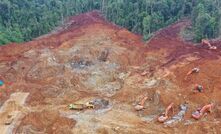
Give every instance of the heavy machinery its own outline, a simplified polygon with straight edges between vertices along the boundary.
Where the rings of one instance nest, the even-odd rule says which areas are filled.
[[[204,39],[202,39],[201,43],[202,45],[206,45],[210,48],[208,49],[215,50],[218,48],[216,46],[212,46],[208,40]]]
[[[190,75],[194,73],[199,73],[200,69],[196,67],[194,68],[187,73],[186,76]]]
[[[171,103],[166,109],[164,113],[163,113],[158,117],[158,121],[162,123],[166,121],[169,117],[169,111],[171,111],[171,109],[173,113],[173,110],[174,103]]]
[[[188,76],[195,73],[199,73],[200,69],[197,67],[194,68],[187,73],[185,79],[186,81],[188,77]]]
[[[135,110],[138,111],[145,109],[144,108],[145,101],[149,98],[146,96],[144,96],[140,102],[139,101],[138,105],[135,106]]]
[[[212,110],[214,106],[214,104],[212,103],[207,105],[206,105],[201,108],[198,108],[197,111],[196,111],[192,113],[192,117],[197,120],[204,116],[207,112],[212,112]]]
[[[202,85],[196,84],[195,83],[194,90],[194,91],[203,92],[204,89]]]

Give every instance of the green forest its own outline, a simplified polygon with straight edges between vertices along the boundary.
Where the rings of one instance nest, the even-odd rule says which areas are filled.
[[[145,41],[156,31],[182,18],[189,18],[192,22],[192,27],[191,29],[194,34],[194,41],[199,41],[203,38],[217,38],[221,33],[221,0],[0,0],[0,45],[6,44],[12,42],[21,42],[28,41],[39,36],[47,33],[54,29],[57,26],[63,23],[66,17],[94,10],[100,10],[102,13],[108,20],[128,29],[133,32],[143,35]]]

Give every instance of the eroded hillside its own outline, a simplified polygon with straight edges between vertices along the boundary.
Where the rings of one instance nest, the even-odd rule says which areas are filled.
[[[157,32],[155,36],[146,44],[143,42],[141,37],[130,32],[125,29],[107,22],[98,12],[95,11],[70,18],[65,25],[59,28],[53,33],[23,44],[13,44],[0,47],[0,71],[1,79],[5,82],[5,86],[1,90],[0,131],[6,133],[74,133],[78,134],[83,133],[134,133],[132,134],[148,133],[221,133],[220,123],[221,119],[221,69],[221,46],[219,41],[212,43],[217,46],[218,50],[210,50],[200,45],[194,46],[193,44],[184,42],[179,36],[179,31],[190,23],[185,20],[179,22]],[[171,124],[163,124],[157,122],[157,118],[172,101],[174,104],[174,114],[178,114],[180,104],[185,104],[188,108],[183,119]],[[197,121],[191,117],[191,113],[196,109],[212,102],[215,104],[213,111]],[[68,109],[68,105],[75,103],[85,103],[91,101],[95,102],[94,109],[85,109],[80,111]],[[133,108],[140,100],[144,94],[149,98],[145,103],[145,110],[137,111]],[[187,72],[195,67],[200,68],[200,73],[192,75],[185,79]],[[195,83],[203,85],[205,89],[202,93],[192,91]]]

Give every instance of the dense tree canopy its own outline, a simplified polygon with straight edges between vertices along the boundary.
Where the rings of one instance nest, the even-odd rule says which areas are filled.
[[[0,44],[6,44],[10,42],[21,42],[30,40],[43,34],[45,34],[64,21],[65,17],[96,9],[101,10],[107,19],[132,31],[143,35],[144,39],[148,39],[155,31],[172,23],[183,17],[188,17],[192,18],[193,26],[193,31],[195,34],[195,40],[198,41],[203,38],[214,38],[220,35],[221,31],[221,4],[221,0],[0,0]]]
[[[203,38],[214,38],[220,35],[221,33],[220,34],[221,26],[220,28],[221,20],[221,16],[220,11],[221,13],[220,5],[221,1],[219,0],[200,0],[202,1],[193,8],[192,19],[194,30],[196,37],[197,42]]]

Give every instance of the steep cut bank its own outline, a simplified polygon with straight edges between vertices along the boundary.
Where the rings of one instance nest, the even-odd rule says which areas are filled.
[[[5,83],[5,87],[1,89],[2,96],[0,100],[1,104],[6,103],[12,93],[22,92],[29,93],[25,103],[24,110],[19,111],[21,115],[19,120],[12,120],[11,125],[14,125],[13,133],[126,133],[206,133],[221,133],[220,125],[221,117],[220,113],[221,111],[221,85],[221,72],[219,68],[221,67],[221,52],[219,43],[213,43],[219,47],[214,51],[198,45],[197,47],[185,42],[178,36],[181,29],[189,24],[186,20],[174,24],[160,31],[146,44],[143,42],[141,37],[106,21],[102,17],[97,11],[95,11],[70,18],[66,25],[61,27],[57,31],[29,42],[22,44],[13,44],[0,47],[0,72],[1,78]],[[188,109],[181,122],[177,122],[167,127],[156,120],[158,116],[172,101],[174,104],[174,113],[179,113],[179,105],[184,103],[188,105]],[[197,121],[191,118],[191,113],[199,107],[212,102],[216,105],[212,113]],[[69,110],[67,106],[73,103],[85,103],[89,101],[94,101],[98,106],[93,109],[86,109],[81,111]],[[148,96],[144,110],[138,112],[133,108],[144,94]],[[184,79],[187,72],[195,67],[200,67],[200,73],[192,75],[186,79]],[[196,93],[192,92],[195,83],[202,84],[205,89],[202,93]],[[0,118],[7,118],[7,114],[0,114]],[[0,125],[4,126],[6,122],[2,122]]]

